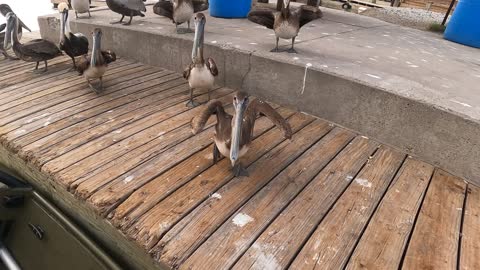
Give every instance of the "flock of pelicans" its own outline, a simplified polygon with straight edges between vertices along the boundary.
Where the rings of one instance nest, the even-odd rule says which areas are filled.
[[[191,61],[182,75],[189,82],[190,90],[190,99],[186,106],[193,107],[200,105],[193,99],[193,89],[208,90],[209,101],[197,116],[191,120],[192,132],[196,134],[202,131],[210,116],[216,115],[217,121],[215,128],[213,155],[214,164],[218,161],[221,155],[230,158],[235,176],[248,174],[239,161],[241,157],[245,155],[252,140],[255,121],[260,114],[269,118],[276,126],[284,131],[284,136],[290,140],[292,133],[290,125],[267,103],[258,99],[250,99],[248,95],[242,92],[238,92],[233,96],[234,115],[227,114],[219,100],[210,100],[210,91],[214,85],[214,77],[218,75],[218,70],[214,60],[203,56],[203,48],[206,19],[202,11],[208,9],[208,2],[191,0],[161,0],[153,6],[153,13],[170,18],[175,25],[177,33],[190,33],[190,21],[193,16],[195,27]],[[89,40],[81,33],[72,33],[69,24],[69,8],[66,3],[62,3],[57,7],[61,15],[60,34],[60,41],[58,45],[44,39],[36,39],[22,44],[20,41],[23,29],[30,30],[15,14],[7,4],[0,4],[0,13],[6,17],[6,24],[0,25],[0,40],[4,45],[0,50],[5,57],[11,60],[18,59],[28,62],[35,62],[36,66],[34,72],[38,72],[39,63],[44,62],[44,73],[48,68],[47,61],[63,54],[62,51],[72,59],[73,65],[72,69],[85,77],[90,88],[98,94],[103,88],[102,78],[107,70],[108,64],[116,60],[114,51],[101,49],[102,30],[97,27],[92,34],[93,41],[91,54],[88,56]],[[279,11],[267,9],[259,9],[251,11],[248,16],[248,20],[274,30],[276,38],[276,45],[272,52],[279,52],[278,43],[280,38],[292,40],[291,48],[286,51],[294,54],[294,45],[295,39],[301,27],[311,21],[322,17],[319,9],[303,5],[294,11],[290,11],[290,0],[279,0]],[[111,10],[122,15],[120,21],[113,23],[122,23],[125,16],[131,17],[129,21],[122,24],[130,25],[134,16],[144,16],[143,12],[147,11],[143,0],[107,0],[106,3]],[[90,18],[89,0],[71,0],[72,6],[78,19],[78,14],[87,13]],[[179,32],[178,25],[185,23],[189,26],[184,32]],[[9,56],[7,52],[11,47],[16,57]],[[99,87],[92,84],[93,80],[99,80]],[[75,57],[81,57],[77,64]]]

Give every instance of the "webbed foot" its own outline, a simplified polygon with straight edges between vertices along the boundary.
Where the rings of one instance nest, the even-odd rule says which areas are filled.
[[[196,107],[200,105],[201,105],[201,104],[193,100],[189,100],[186,104],[187,107],[192,108]]]
[[[289,48],[291,49],[286,50],[286,52],[291,53],[296,53],[297,55],[297,51],[293,48]]]
[[[269,51],[272,52],[276,52],[276,53],[281,51],[277,48],[279,47],[276,47],[271,50]]]
[[[235,177],[242,176],[248,177],[249,175],[248,171],[239,164],[236,164],[233,168],[232,170],[234,174]]]

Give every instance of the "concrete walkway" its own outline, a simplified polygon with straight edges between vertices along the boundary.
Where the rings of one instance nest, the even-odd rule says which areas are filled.
[[[277,53],[268,52],[274,47],[275,39],[272,31],[243,19],[224,19],[207,17],[205,55],[213,57],[219,66],[221,73],[216,83],[236,89],[243,89],[281,104],[287,104],[368,135],[418,156],[476,182],[480,182],[476,177],[480,174],[480,166],[475,161],[480,158],[480,118],[480,97],[477,93],[480,88],[480,50],[447,41],[439,35],[390,24],[376,19],[337,10],[323,9],[324,17],[305,26],[297,37],[296,48],[299,54]],[[104,31],[104,48],[112,48],[121,56],[133,58],[145,63],[160,66],[180,72],[189,62],[193,34],[177,35],[169,19],[155,15],[149,5],[146,18],[134,18],[132,26],[110,25],[111,21],[118,20],[120,16],[108,10],[94,11],[92,19],[80,19],[71,23],[73,30],[88,33],[95,27],[101,27]],[[42,36],[54,40],[58,40],[58,20],[44,16],[40,21]],[[281,41],[282,48],[288,48],[290,41]]]

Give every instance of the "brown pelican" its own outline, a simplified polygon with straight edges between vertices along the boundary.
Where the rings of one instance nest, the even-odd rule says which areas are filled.
[[[322,15],[321,11],[317,8],[303,5],[298,9],[292,12],[291,12],[289,7],[290,3],[290,0],[282,0],[282,3],[280,12],[269,10],[254,10],[249,13],[248,19],[253,22],[274,30],[276,37],[276,47],[270,51],[275,52],[279,52],[278,44],[280,38],[285,39],[291,39],[292,43],[291,48],[286,51],[290,53],[296,53],[294,46],[295,39],[301,27],[310,22],[321,17]]]
[[[80,33],[73,34],[70,30],[68,18],[69,12],[67,3],[59,3],[58,9],[61,13],[61,22],[60,29],[61,27],[60,36],[60,41],[59,45],[60,49],[64,51],[71,58],[73,62],[73,70],[76,69],[75,57],[87,54],[88,52],[88,47],[89,43],[87,37]]]
[[[0,4],[0,13],[5,17],[9,12],[13,12],[9,5],[5,4]],[[31,31],[19,18],[18,20],[19,23],[18,28],[18,39],[21,39],[22,35],[22,29],[24,28],[29,31],[31,32]],[[5,23],[1,25],[0,26],[0,43],[4,44],[5,36],[5,32],[1,32],[6,28],[6,23]],[[6,50],[1,45],[0,47],[0,51],[4,56],[5,58],[13,60],[18,60],[18,58],[13,57],[7,54]]]
[[[90,88],[98,94],[103,88],[103,83],[102,78],[106,71],[109,63],[116,61],[116,54],[109,50],[105,51],[101,51],[101,42],[102,32],[100,28],[95,28],[92,34],[93,38],[92,52],[91,53],[90,59],[85,56],[81,59],[77,67],[77,69],[80,75],[84,75],[87,81]],[[91,84],[91,80],[96,80],[94,79],[99,79],[100,83],[100,87],[97,89]]]
[[[83,13],[88,13],[88,17],[90,18],[91,17],[90,10],[90,4],[91,0],[71,0],[71,5],[72,7],[75,11],[76,18],[78,19],[78,13],[82,14]],[[59,9],[60,11],[60,8]]]
[[[193,135],[203,130],[206,123],[211,115],[215,114],[217,118],[217,122],[215,128],[213,154],[213,160],[214,164],[218,161],[221,155],[230,158],[233,170],[235,176],[243,175],[248,177],[248,173],[242,166],[240,160],[248,150],[252,139],[255,121],[259,114],[265,115],[268,118],[279,128],[283,130],[285,138],[290,139],[292,135],[292,131],[290,125],[267,103],[258,99],[250,100],[247,94],[240,92],[234,94],[233,103],[235,111],[233,116],[225,112],[220,101],[214,99],[208,103],[200,114],[192,119],[191,123]]]
[[[44,72],[48,70],[47,61],[63,54],[56,45],[49,41],[42,39],[36,39],[23,44],[19,43],[18,34],[16,30],[18,27],[18,20],[16,16],[13,12],[9,12],[6,17],[7,19],[7,26],[5,39],[4,43],[4,47],[8,48],[11,42],[13,50],[17,57],[24,61],[29,62],[36,62],[35,70],[38,70],[39,62],[43,61],[45,63],[45,67]]]
[[[195,34],[192,52],[192,63],[185,69],[183,74],[184,78],[188,80],[190,88],[190,99],[186,106],[193,107],[199,105],[193,99],[193,89],[201,89],[208,90],[208,97],[210,100],[210,89],[212,89],[214,84],[214,77],[218,75],[218,70],[214,60],[211,58],[204,59],[203,56],[204,30],[206,22],[206,19],[203,13],[197,13],[194,19],[195,27]]]
[[[155,4],[152,11],[156,14],[167,17],[171,19],[175,25],[178,34],[178,25],[182,24],[187,21],[188,29],[186,32],[191,32],[190,27],[190,20],[194,13],[197,13],[208,9],[209,6],[208,1],[206,2],[199,0],[173,0],[173,4],[171,0],[161,0]]]
[[[146,8],[143,2],[147,1],[145,0],[106,0],[107,6],[113,11],[122,15],[121,19],[117,22],[113,22],[112,24],[119,23],[121,23],[124,25],[130,25],[132,20],[133,16],[139,16],[143,17],[145,16],[142,12],[146,12]],[[129,22],[125,23],[123,23],[122,22],[125,16],[129,16],[130,18]]]

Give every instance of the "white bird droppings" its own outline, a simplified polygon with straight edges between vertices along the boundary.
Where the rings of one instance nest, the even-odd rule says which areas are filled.
[[[356,178],[355,181],[358,184],[364,187],[371,188],[372,184],[372,183],[365,179],[360,178]]]
[[[469,104],[465,103],[455,100],[450,100],[453,102],[461,105],[467,107],[473,107]]]
[[[409,67],[416,68],[420,67],[419,66],[411,64],[410,66],[409,64]]]
[[[213,198],[220,199],[223,197],[218,193],[213,193],[211,196]]]
[[[368,45],[364,47],[367,47],[365,48],[373,49],[375,47]]]
[[[46,122],[45,122],[43,126],[45,127],[49,125],[51,123],[48,121]]]
[[[293,57],[293,60],[298,60],[300,58],[296,57]]]
[[[214,40],[210,42],[213,44],[216,44],[217,42],[218,41]]]
[[[251,42],[248,44],[253,45],[257,45],[259,43]]]
[[[308,68],[312,66],[312,64],[311,63],[307,63],[305,66],[305,70],[304,75],[302,89],[301,94],[303,95],[305,88],[306,84],[306,80]]]
[[[232,221],[236,226],[241,227],[242,227],[251,222],[255,220],[254,219],[248,215],[243,213],[238,213],[232,220]]]
[[[134,179],[134,176],[131,176],[131,175],[127,177],[122,181],[126,184],[130,182]]]
[[[372,61],[377,61],[377,59],[371,57],[367,58]]]
[[[376,75],[370,74],[366,73],[368,74],[364,74],[366,75],[373,78],[377,79],[381,79],[381,77]]]

